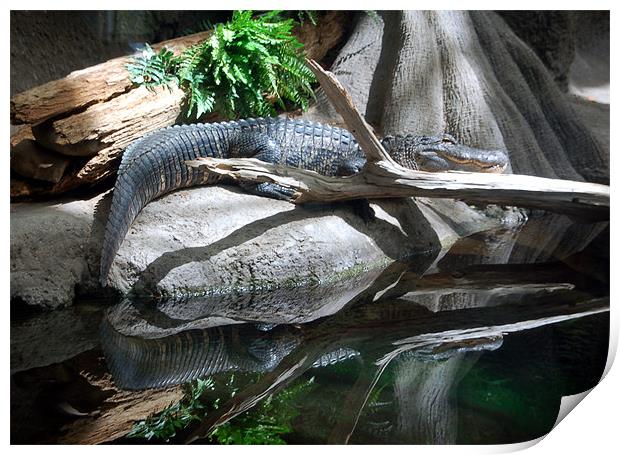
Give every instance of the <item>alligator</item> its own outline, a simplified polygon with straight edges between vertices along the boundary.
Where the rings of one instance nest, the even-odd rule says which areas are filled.
[[[199,185],[216,183],[222,179],[201,169],[188,167],[185,162],[200,157],[233,158],[254,158],[272,163],[315,171],[326,176],[347,176],[359,172],[366,163],[365,155],[350,132],[344,129],[314,122],[282,118],[242,120],[218,123],[177,125],[155,131],[133,142],[125,150],[117,174],[112,203],[105,231],[100,264],[100,284],[106,286],[111,265],[130,226],[144,206],[153,199],[177,189]],[[458,170],[480,172],[503,172],[509,162],[506,153],[500,150],[482,150],[460,144],[449,134],[434,136],[418,136],[410,135],[388,136],[382,139],[383,146],[396,162],[407,168],[428,171]],[[246,184],[241,186],[251,193],[289,201],[293,194],[292,190],[272,183]]]
[[[204,329],[194,329],[161,338],[142,338],[134,336],[127,336],[119,332],[108,319],[104,318],[100,327],[100,337],[108,368],[116,385],[122,389],[133,390],[167,387],[226,372],[254,372],[263,373],[273,371],[279,363],[303,342],[300,330],[290,326],[277,326],[269,331],[265,331],[253,324],[240,324],[221,326]],[[323,368],[359,356],[359,352],[349,348],[342,347],[320,355],[309,368]]]

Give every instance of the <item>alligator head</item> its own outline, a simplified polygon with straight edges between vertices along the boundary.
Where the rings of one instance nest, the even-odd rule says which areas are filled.
[[[383,146],[393,159],[404,167],[425,171],[435,172],[452,170],[461,171],[495,173],[502,173],[508,165],[509,161],[507,154],[500,150],[486,150],[474,148],[460,144],[449,134],[434,136],[416,136],[412,135],[400,136],[387,136],[382,141]]]

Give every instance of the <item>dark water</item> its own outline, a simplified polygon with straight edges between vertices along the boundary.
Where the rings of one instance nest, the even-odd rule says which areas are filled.
[[[64,331],[78,346],[72,356],[51,347],[34,360],[21,350],[18,335],[37,324],[23,321],[12,325],[12,441],[17,442],[59,441],[85,415],[110,406],[110,390],[92,391],[97,369],[104,365],[117,389],[141,391],[185,384],[186,393],[199,387],[195,379],[205,379],[200,400],[188,406],[203,419],[179,426],[172,435],[158,428],[163,439],[177,444],[199,435],[212,435],[199,442],[213,443],[364,444],[500,444],[531,440],[550,432],[557,417],[561,398],[595,387],[605,367],[609,335],[609,231],[607,225],[575,224],[563,217],[533,218],[523,227],[474,235],[458,242],[449,249],[370,271],[351,280],[311,288],[245,295],[213,296],[165,302],[123,301],[101,313],[96,305],[78,305],[66,319],[70,321],[78,311],[83,330]],[[144,443],[143,438],[123,438],[115,442]],[[79,384],[68,379],[79,370]],[[33,415],[39,417],[38,425],[29,425]],[[88,337],[94,327],[98,337]]]

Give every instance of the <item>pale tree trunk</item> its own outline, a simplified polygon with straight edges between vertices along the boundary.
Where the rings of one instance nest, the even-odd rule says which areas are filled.
[[[518,37],[498,14],[490,11],[388,11],[380,14],[380,20],[363,13],[359,13],[353,33],[330,69],[350,93],[356,105],[379,135],[412,133],[421,134],[452,133],[461,142],[484,149],[507,149],[511,163],[509,172],[553,178],[609,183],[609,151],[600,145],[577,114],[567,95],[556,85],[554,78],[533,50]],[[512,256],[511,261],[527,262],[562,257],[580,250],[603,229],[602,225],[574,227],[574,220],[558,215],[550,222],[537,224],[538,244],[534,249],[505,245],[505,251]],[[319,93],[317,103],[306,115],[312,120],[342,122],[323,93]],[[456,204],[437,204],[435,200],[417,199],[440,219],[453,219]],[[568,236],[579,240],[570,247],[556,252],[553,244]]]
[[[547,177],[609,183],[608,157],[578,117],[565,95],[556,85],[552,76],[534,52],[512,32],[508,25],[493,11],[392,11],[381,14],[380,21],[368,16],[359,17],[354,32],[331,69],[352,96],[357,106],[380,134],[413,133],[417,134],[452,133],[462,142],[476,147],[491,149],[502,148],[509,152],[513,172]],[[318,103],[307,116],[321,120],[337,119],[324,96],[319,96]]]

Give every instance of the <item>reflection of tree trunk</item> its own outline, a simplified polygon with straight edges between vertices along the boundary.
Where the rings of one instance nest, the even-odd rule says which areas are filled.
[[[352,388],[347,395],[342,406],[342,411],[339,420],[331,432],[327,442],[329,444],[347,444],[351,437],[359,420],[362,411],[368,400],[371,393],[384,370],[373,365],[367,365],[362,368],[361,373]]]
[[[453,402],[452,397],[459,382],[479,357],[480,353],[458,353],[446,359],[436,360],[406,354],[398,362],[395,372],[394,392],[397,404],[398,412],[397,421],[395,430],[398,434],[398,440],[411,444],[453,444],[457,442],[457,409]]]
[[[609,311],[609,299],[599,299],[585,302],[569,298],[564,302],[558,302],[542,305],[532,304],[510,311],[493,309],[471,310],[467,312],[458,312],[449,319],[416,309],[406,302],[395,301],[393,305],[369,305],[351,308],[307,328],[304,342],[290,354],[272,371],[264,375],[258,382],[242,391],[220,406],[216,412],[209,415],[185,442],[191,442],[203,438],[218,426],[250,409],[268,396],[280,391],[310,368],[323,353],[333,351],[342,345],[358,347],[370,342],[374,346],[389,346],[390,352],[374,362],[379,368],[379,374],[403,351],[440,347],[444,350],[470,348],[485,349],[497,347],[498,334],[516,332],[602,312]],[[420,384],[417,388],[405,391],[399,395],[415,393],[421,397],[435,395],[437,403],[448,403],[450,388],[456,385],[469,363],[451,365],[447,360],[445,366],[439,361],[442,371],[426,373],[413,381],[406,379],[405,386]],[[375,381],[368,376],[361,378],[358,384],[360,390]],[[411,413],[417,412],[421,418],[427,410],[414,402]],[[432,388],[436,382],[437,392]]]
[[[489,264],[506,264],[518,236],[518,231],[512,230],[499,231],[495,230],[488,233],[482,233],[459,241],[451,250],[451,254],[445,257],[439,264],[441,270],[452,270],[456,267],[465,270],[465,274],[470,272],[468,265]],[[454,310],[464,308],[482,307],[494,304],[494,301],[501,292],[494,293],[492,289],[480,292],[476,289],[462,290],[449,289],[445,287],[425,293],[422,289],[414,295],[409,294],[408,298],[432,311]],[[493,283],[492,287],[496,288],[498,283]],[[515,285],[515,290],[520,288]]]

